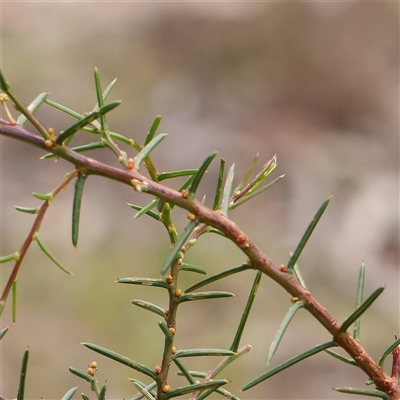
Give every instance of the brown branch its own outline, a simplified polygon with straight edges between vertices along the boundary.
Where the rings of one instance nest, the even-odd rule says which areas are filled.
[[[326,329],[332,336],[334,341],[348,353],[375,384],[378,389],[388,394],[391,400],[400,400],[400,389],[396,377],[390,377],[368,354],[361,344],[346,332],[340,332],[340,324],[312,295],[308,290],[304,288],[283,270],[279,269],[247,236],[233,221],[206,207],[196,200],[190,200],[186,198],[179,192],[150,180],[135,170],[123,170],[105,164],[75,152],[63,146],[57,146],[51,151],[58,156],[74,164],[76,168],[83,171],[87,174],[93,174],[109,178],[129,185],[133,185],[135,189],[156,196],[182,208],[195,215],[198,220],[221,231],[247,255],[253,268],[261,271],[279,284],[292,296],[303,302],[304,306]],[[18,126],[11,126],[0,124],[0,133],[25,142],[48,151],[42,138]]]

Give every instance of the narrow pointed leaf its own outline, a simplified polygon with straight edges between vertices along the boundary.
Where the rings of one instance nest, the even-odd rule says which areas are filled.
[[[54,194],[51,192],[46,194],[42,194],[35,192],[32,193],[34,197],[40,200],[52,200],[54,198]]]
[[[145,214],[149,211],[156,207],[159,201],[159,199],[157,198],[155,199],[153,199],[148,205],[144,207],[139,211],[135,214],[134,218],[138,218]]]
[[[194,178],[189,188],[189,197],[193,198],[195,196],[196,192],[201,180],[203,177],[208,167],[217,154],[219,152],[215,152],[213,153],[207,157],[198,169],[197,173],[194,176]]]
[[[307,289],[305,282],[300,271],[300,269],[296,262],[296,264],[294,266],[294,273],[298,280],[300,284],[303,288]]]
[[[182,375],[186,377],[186,378],[190,384],[195,384],[196,382],[195,380],[190,373],[190,372],[183,364],[178,358],[174,357],[173,360],[181,372]]]
[[[70,149],[72,150],[79,153],[93,150],[105,148],[105,146],[103,142],[93,142],[81,146],[73,147]],[[49,159],[58,157],[53,153],[49,153],[44,156],[41,157],[41,159]]]
[[[11,325],[5,328],[0,331],[0,340],[3,338],[8,331]]]
[[[81,120],[85,118],[85,116],[69,108],[58,103],[53,101],[46,98],[45,101],[45,103],[61,111],[78,119]]]
[[[243,313],[236,333],[230,349],[236,353],[239,347],[240,342],[247,320],[257,292],[262,275],[262,271],[258,271],[254,280],[253,285],[250,292],[246,306]]]
[[[166,318],[165,310],[162,308],[154,304],[143,300],[135,299],[133,300],[132,301],[132,305],[133,304],[144,309],[148,310],[161,316],[164,318]]]
[[[98,400],[105,400],[106,388],[106,384],[104,384],[100,391],[99,395],[98,396]]]
[[[287,265],[288,273],[292,275],[294,267],[300,255],[312,233],[324,212],[328,205],[332,197],[332,195],[325,200],[317,212],[309,225],[306,230],[298,245],[293,254],[290,258]]]
[[[188,170],[183,170],[168,172],[164,172],[159,174],[158,177],[158,181],[160,182],[166,179],[168,179],[185,176],[191,176],[196,174],[197,170],[195,169],[186,169]]]
[[[232,297],[236,296],[234,294],[230,292],[220,291],[208,291],[208,292],[186,293],[182,295],[179,299],[179,303],[183,303],[183,302],[199,300],[218,298]]]
[[[227,216],[229,208],[229,201],[231,196],[233,181],[235,164],[233,164],[229,169],[225,183],[222,200],[221,205],[221,211],[223,215]]]
[[[5,256],[0,257],[0,264],[3,263],[11,261],[17,261],[19,258],[19,252],[15,252],[15,253]]]
[[[174,246],[168,256],[161,270],[161,274],[164,275],[168,269],[175,260],[181,248],[184,244],[191,234],[193,230],[199,223],[199,221],[195,220],[193,220],[188,223],[184,229],[184,230],[181,235],[179,235]]]
[[[223,388],[220,387],[215,390],[209,391],[204,391],[195,399],[198,400],[203,400],[206,398],[214,391],[219,394],[223,396],[224,399],[235,400],[240,400],[239,398]]]
[[[30,208],[18,206],[14,206],[14,208],[18,211],[30,214],[36,214],[38,213],[40,208]]]
[[[154,371],[148,367],[132,360],[115,352],[94,344],[88,343],[81,343],[86,347],[96,352],[116,361],[131,368],[148,376],[154,380],[158,379]]]
[[[133,384],[138,391],[139,389],[139,391],[141,395],[139,398],[139,396],[135,396],[130,400],[138,400],[144,397],[148,400],[155,400],[155,397],[142,385],[135,380],[131,379],[130,379]]]
[[[207,356],[228,356],[235,355],[236,353],[230,350],[220,349],[190,349],[186,350],[179,350],[175,353],[173,357],[176,358],[190,357]]]
[[[363,299],[363,295],[365,276],[365,266],[363,261],[360,267],[357,290],[356,305],[356,310],[362,303]],[[360,336],[360,331],[361,319],[359,318],[355,321],[354,326],[354,330],[353,337],[357,340],[359,340]]]
[[[167,339],[172,343],[174,339],[174,335],[170,332],[165,322],[163,321],[159,321],[158,325],[164,334]]]
[[[185,290],[185,293],[191,292],[198,289],[199,288],[216,281],[224,278],[233,274],[241,272],[252,268],[247,264],[243,264],[241,265],[240,265],[224,271],[220,273],[212,275],[200,281],[193,285],[192,285]]]
[[[250,345],[245,345],[238,349],[234,355],[226,356],[224,358],[217,366],[218,367],[213,368],[212,372],[207,373],[205,377],[206,380],[212,379],[220,373],[226,367],[237,359],[246,354],[251,350],[252,346]],[[233,349],[230,350],[234,351]]]
[[[82,198],[83,192],[84,184],[87,178],[87,174],[81,173],[78,177],[75,184],[75,189],[73,202],[72,219],[72,242],[74,247],[77,247],[79,232],[79,228],[80,214]]]
[[[202,391],[206,389],[214,388],[216,389],[221,386],[225,384],[229,383],[229,381],[224,379],[222,380],[216,380],[208,382],[199,383],[173,389],[168,392],[164,395],[166,399],[169,399],[175,397],[180,396],[197,391]]]
[[[71,400],[73,397],[77,389],[77,387],[73,387],[75,388],[72,388],[63,396],[61,400]]]
[[[326,349],[325,352],[335,358],[341,361],[354,366],[357,366],[357,363],[352,359],[344,356],[332,350],[328,349]]]
[[[104,106],[104,102],[102,92],[100,79],[99,75],[98,70],[99,69],[95,68],[94,73],[96,91],[97,99],[97,105],[99,110]],[[101,129],[103,132],[109,129],[108,128],[108,127],[105,116],[103,113],[100,117]]]
[[[197,273],[206,275],[207,273],[203,268],[196,266],[192,264],[182,263],[180,269],[182,271],[188,271]]]
[[[157,115],[154,120],[152,125],[146,137],[145,142],[145,146],[150,143],[153,139],[157,129],[161,121],[162,117],[159,115]]]
[[[117,78],[114,79],[114,80],[110,82],[110,83],[104,91],[102,95],[102,101],[103,99],[102,106],[104,103],[104,101],[107,97],[111,90],[115,84],[117,80]],[[92,111],[98,111],[99,107],[99,103],[97,103],[93,109]]]
[[[91,383],[94,379],[94,378],[85,371],[81,370],[83,369],[78,369],[71,367],[70,366],[69,370],[71,373]]]
[[[221,157],[220,163],[220,167],[218,177],[217,185],[215,193],[213,208],[213,210],[218,210],[221,198],[224,174],[225,160]]]
[[[140,212],[133,216],[135,217],[133,218],[137,218],[142,215],[141,214],[141,213],[143,209],[147,208],[147,205],[146,207],[142,207],[137,205],[134,205],[130,203],[127,203],[130,207]],[[155,212],[150,210],[146,210],[144,213],[149,216],[158,221],[159,221],[159,214]],[[140,213],[140,215],[138,215],[139,213]]]
[[[248,170],[240,183],[234,191],[233,196],[236,196],[242,191],[251,175],[258,161],[259,155],[259,153],[257,153],[250,166]]]
[[[70,275],[74,275],[71,271],[67,270],[55,257],[50,251],[40,238],[38,234],[36,234],[35,239],[37,242],[42,251],[52,260],[54,264],[58,266],[62,271]]]
[[[22,400],[24,399],[25,391],[25,387],[27,371],[27,367],[29,358],[29,346],[25,351],[23,357],[20,374],[19,386],[17,396],[17,400]]]
[[[146,286],[159,287],[167,289],[168,285],[165,280],[150,278],[132,277],[129,277],[125,278],[121,278],[117,280],[118,283],[131,284]]]
[[[81,393],[82,399],[85,400],[90,400],[88,396],[83,393]]]
[[[334,341],[330,341],[316,346],[282,363],[256,378],[247,384],[242,388],[242,392],[243,391],[247,390],[265,380],[280,372],[289,367],[303,360],[328,348],[338,346]]]
[[[92,122],[101,116],[105,114],[121,104],[121,101],[116,101],[103,106],[98,110],[100,111],[93,112],[89,114],[85,117],[64,131],[58,136],[56,140],[56,144],[59,145],[63,143],[66,139],[75,133],[86,125]]]
[[[340,328],[340,332],[346,332],[350,325],[362,315],[383,291],[384,290],[386,286],[382,286],[377,289],[358,307],[342,324]]]
[[[159,134],[148,143],[138,154],[134,159],[134,165],[135,169],[139,170],[140,169],[140,165],[144,160],[150,153],[167,135],[168,134]]]
[[[1,90],[7,93],[10,87],[7,81],[6,81],[4,76],[0,68],[0,86]]]
[[[266,362],[268,366],[273,357],[277,349],[286,330],[289,324],[297,311],[304,306],[301,301],[297,301],[291,306],[286,314],[279,327],[271,344],[267,357],[267,361]]]
[[[232,210],[243,204],[248,201],[257,196],[272,186],[277,182],[282,179],[285,175],[284,174],[279,176],[269,183],[263,187],[258,189],[253,192],[251,192],[237,201],[231,201],[229,205],[229,209]]]
[[[384,362],[388,355],[392,353],[392,352],[396,347],[400,345],[400,338],[397,338],[384,352],[380,358],[379,357],[378,365],[383,368]]]
[[[354,388],[346,387],[342,387],[340,388],[334,388],[334,390],[343,393],[360,395],[372,397],[377,397],[383,399],[388,400],[391,398],[386,393],[378,390],[370,390]]]
[[[27,108],[32,114],[36,111],[45,100],[48,94],[49,93],[44,92],[37,96]],[[22,127],[28,119],[25,115],[22,114],[17,118],[16,123]]]

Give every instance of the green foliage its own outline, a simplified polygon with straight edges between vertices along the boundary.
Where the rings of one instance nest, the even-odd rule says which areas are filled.
[[[290,323],[300,309],[306,309],[326,328],[333,339],[302,352],[270,369],[243,386],[242,390],[247,390],[308,357],[323,352],[344,363],[367,370],[378,371],[387,384],[390,379],[383,370],[383,364],[389,353],[395,355],[393,365],[398,369],[400,339],[396,339],[384,352],[378,363],[361,364],[356,355],[363,350],[360,343],[360,318],[384,290],[384,286],[379,287],[364,301],[365,266],[361,264],[356,296],[356,308],[342,324],[337,323],[313,297],[307,288],[297,263],[303,250],[333,196],[325,200],[311,221],[286,266],[277,267],[260,252],[228,217],[228,213],[259,195],[281,179],[283,175],[267,182],[277,165],[276,155],[251,179],[259,157],[258,153],[238,185],[233,191],[235,165],[231,165],[225,177],[225,160],[221,158],[212,209],[207,208],[202,201],[197,200],[199,188],[207,169],[218,153],[211,153],[199,167],[158,173],[152,159],[152,151],[165,139],[166,134],[155,135],[162,117],[157,116],[149,130],[143,146],[133,140],[118,133],[110,131],[106,114],[120,105],[120,101],[103,104],[115,83],[115,79],[102,91],[99,73],[95,68],[94,77],[97,103],[89,114],[80,113],[48,99],[48,93],[42,93],[26,109],[12,91],[4,76],[0,72],[0,86],[21,113],[15,122],[21,127],[29,120],[43,137],[43,150],[52,152],[41,158],[64,158],[75,165],[75,170],[67,175],[56,189],[46,194],[32,193],[44,203],[38,208],[16,206],[17,211],[36,215],[35,222],[20,250],[0,258],[1,263],[16,262],[0,299],[0,312],[4,310],[9,292],[13,290],[13,311],[16,303],[16,286],[19,267],[31,243],[35,240],[43,252],[63,271],[72,275],[43,243],[39,233],[41,223],[50,204],[72,180],[76,178],[72,209],[72,243],[76,248],[78,240],[81,203],[87,177],[95,173],[131,185],[139,192],[146,192],[155,197],[144,207],[128,203],[136,212],[134,218],[148,216],[165,226],[171,248],[162,267],[149,270],[149,277],[127,277],[118,279],[117,283],[164,289],[168,296],[167,304],[162,305],[139,299],[131,300],[132,304],[161,318],[158,322],[164,344],[159,365],[154,368],[96,344],[82,343],[88,349],[138,372],[152,381],[148,384],[129,378],[138,393],[131,399],[165,400],[190,394],[192,399],[201,400],[213,394],[235,400],[239,398],[221,386],[229,385],[228,379],[216,379],[228,366],[250,351],[251,345],[241,343],[263,273],[273,279],[291,294],[293,303],[279,326],[267,356],[267,365],[271,362]],[[230,298],[235,294],[222,290],[197,291],[203,287],[249,270],[256,270],[253,283],[229,348],[223,349],[206,349],[202,348],[176,349],[174,345],[178,333],[176,329],[180,304],[194,301]],[[234,242],[248,257],[248,261],[202,279],[206,272],[201,266],[185,263],[184,258],[201,236],[210,233],[215,233]],[[46,130],[32,114],[42,106],[48,106],[74,117],[78,120],[56,136],[50,129]],[[110,170],[107,165],[91,169],[91,165],[77,155],[99,148],[112,150],[124,170]],[[106,385],[100,385],[96,377],[97,363],[92,363],[86,371],[73,367],[69,369],[72,374],[88,383],[98,400],[106,399]],[[222,357],[211,371],[190,371],[184,361],[190,357]],[[387,391],[381,391],[385,384],[375,378],[376,389],[335,388],[338,392],[391,399]],[[70,148],[66,147],[79,131],[97,135],[101,140]],[[24,400],[29,352],[27,348],[23,357],[17,399]],[[187,209],[189,221],[181,232],[177,231],[174,222],[176,206]],[[160,182],[179,177],[188,177],[178,191],[161,186]],[[168,383],[172,365],[184,381],[183,386],[171,388]],[[196,282],[181,290],[181,272],[192,274]],[[119,148],[117,142],[128,145],[136,154],[128,158],[127,153]],[[343,347],[352,357],[345,357],[330,348]],[[72,388],[61,399],[72,400],[77,388]],[[143,164],[149,177],[138,174]],[[0,340],[7,334],[8,327],[0,331]],[[347,331],[353,323],[354,329],[352,338]],[[87,400],[88,396],[82,393],[82,399]],[[141,344],[150,347],[152,343]]]

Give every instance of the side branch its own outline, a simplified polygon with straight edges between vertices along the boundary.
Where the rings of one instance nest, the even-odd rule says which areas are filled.
[[[76,152],[64,146],[55,146],[51,151],[56,155],[74,164],[76,169],[88,174],[103,176],[123,183],[167,201],[188,211],[200,221],[221,231],[247,255],[253,268],[261,271],[279,284],[292,296],[303,302],[305,308],[325,327],[332,336],[334,341],[341,347],[356,361],[358,365],[374,382],[377,388],[386,393],[394,400],[400,399],[400,389],[396,379],[389,377],[368,354],[359,342],[346,332],[340,332],[340,323],[313,297],[311,293],[285,272],[280,270],[247,236],[233,221],[206,207],[196,200],[190,200],[177,191],[157,183],[142,175],[136,170],[125,170],[110,166]],[[0,123],[0,133],[48,151],[44,139],[16,125],[12,126]]]

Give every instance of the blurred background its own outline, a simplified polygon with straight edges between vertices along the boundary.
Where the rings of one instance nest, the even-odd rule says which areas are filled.
[[[362,320],[361,341],[376,360],[399,332],[399,4],[387,2],[86,2],[2,2],[1,68],[14,90],[27,105],[41,92],[49,92],[49,98],[79,112],[91,111],[96,101],[92,70],[98,66],[104,88],[114,77],[119,78],[108,100],[122,99],[124,103],[107,117],[111,129],[142,143],[156,114],[164,116],[158,131],[170,133],[152,157],[159,171],[198,167],[207,155],[218,149],[229,167],[234,161],[237,185],[258,151],[261,165],[278,154],[278,166],[274,175],[286,174],[285,178],[254,200],[229,214],[277,265],[285,263],[321,203],[333,192],[333,199],[298,263],[310,290],[340,322],[353,311],[359,266],[364,259],[366,267],[365,297],[383,283],[387,288]],[[91,396],[89,385],[67,371],[69,366],[85,369],[95,359],[99,365],[98,380],[107,382],[107,399],[131,398],[136,392],[128,377],[146,378],[83,347],[79,342],[91,342],[111,349],[152,367],[161,363],[162,334],[157,326],[158,318],[130,304],[133,299],[144,299],[165,306],[167,300],[163,291],[115,284],[117,278],[129,276],[157,276],[168,252],[168,238],[161,225],[145,217],[135,220],[127,202],[146,205],[151,199],[127,187],[91,176],[84,187],[79,245],[75,252],[70,237],[73,185],[53,201],[41,229],[42,240],[75,276],[66,276],[33,244],[19,272],[17,321],[1,342],[0,394],[10,399],[16,397],[22,353],[30,345],[26,399],[58,399],[73,386]],[[331,389],[337,386],[363,387],[364,374],[322,353],[297,365],[243,393],[238,392],[243,385],[266,370],[265,358],[278,326],[291,304],[289,295],[264,276],[241,344],[252,344],[253,350],[235,363],[221,375],[233,381],[227,388],[243,399],[346,399]],[[33,216],[16,212],[12,206],[37,207],[40,203],[31,192],[47,193],[57,187],[71,167],[63,161],[39,160],[44,152],[1,137],[1,255],[18,251],[33,222]],[[255,274],[248,272],[215,284],[212,288],[235,292],[236,298],[183,304],[178,321],[177,348],[229,348]],[[246,258],[230,243],[211,235],[202,238],[188,254],[185,261],[201,266],[210,274],[241,264]],[[302,309],[290,325],[271,367],[331,337]],[[37,113],[42,123],[59,131],[74,123],[73,119],[45,105]],[[215,161],[197,195],[209,194],[205,202],[211,206],[219,162]],[[199,360],[187,359],[188,368],[210,370],[220,360],[209,358]],[[95,151],[91,156],[118,166],[112,153]],[[175,224],[180,230],[186,223],[185,213],[175,210]],[[1,320],[2,329],[11,323],[10,301]],[[197,277],[181,273],[182,289],[196,281]],[[6,282],[13,265],[2,264],[2,288]],[[74,138],[74,145],[95,140],[86,133]],[[173,377],[170,382],[173,387],[185,384],[183,378]],[[181,182],[170,181],[177,188]]]

